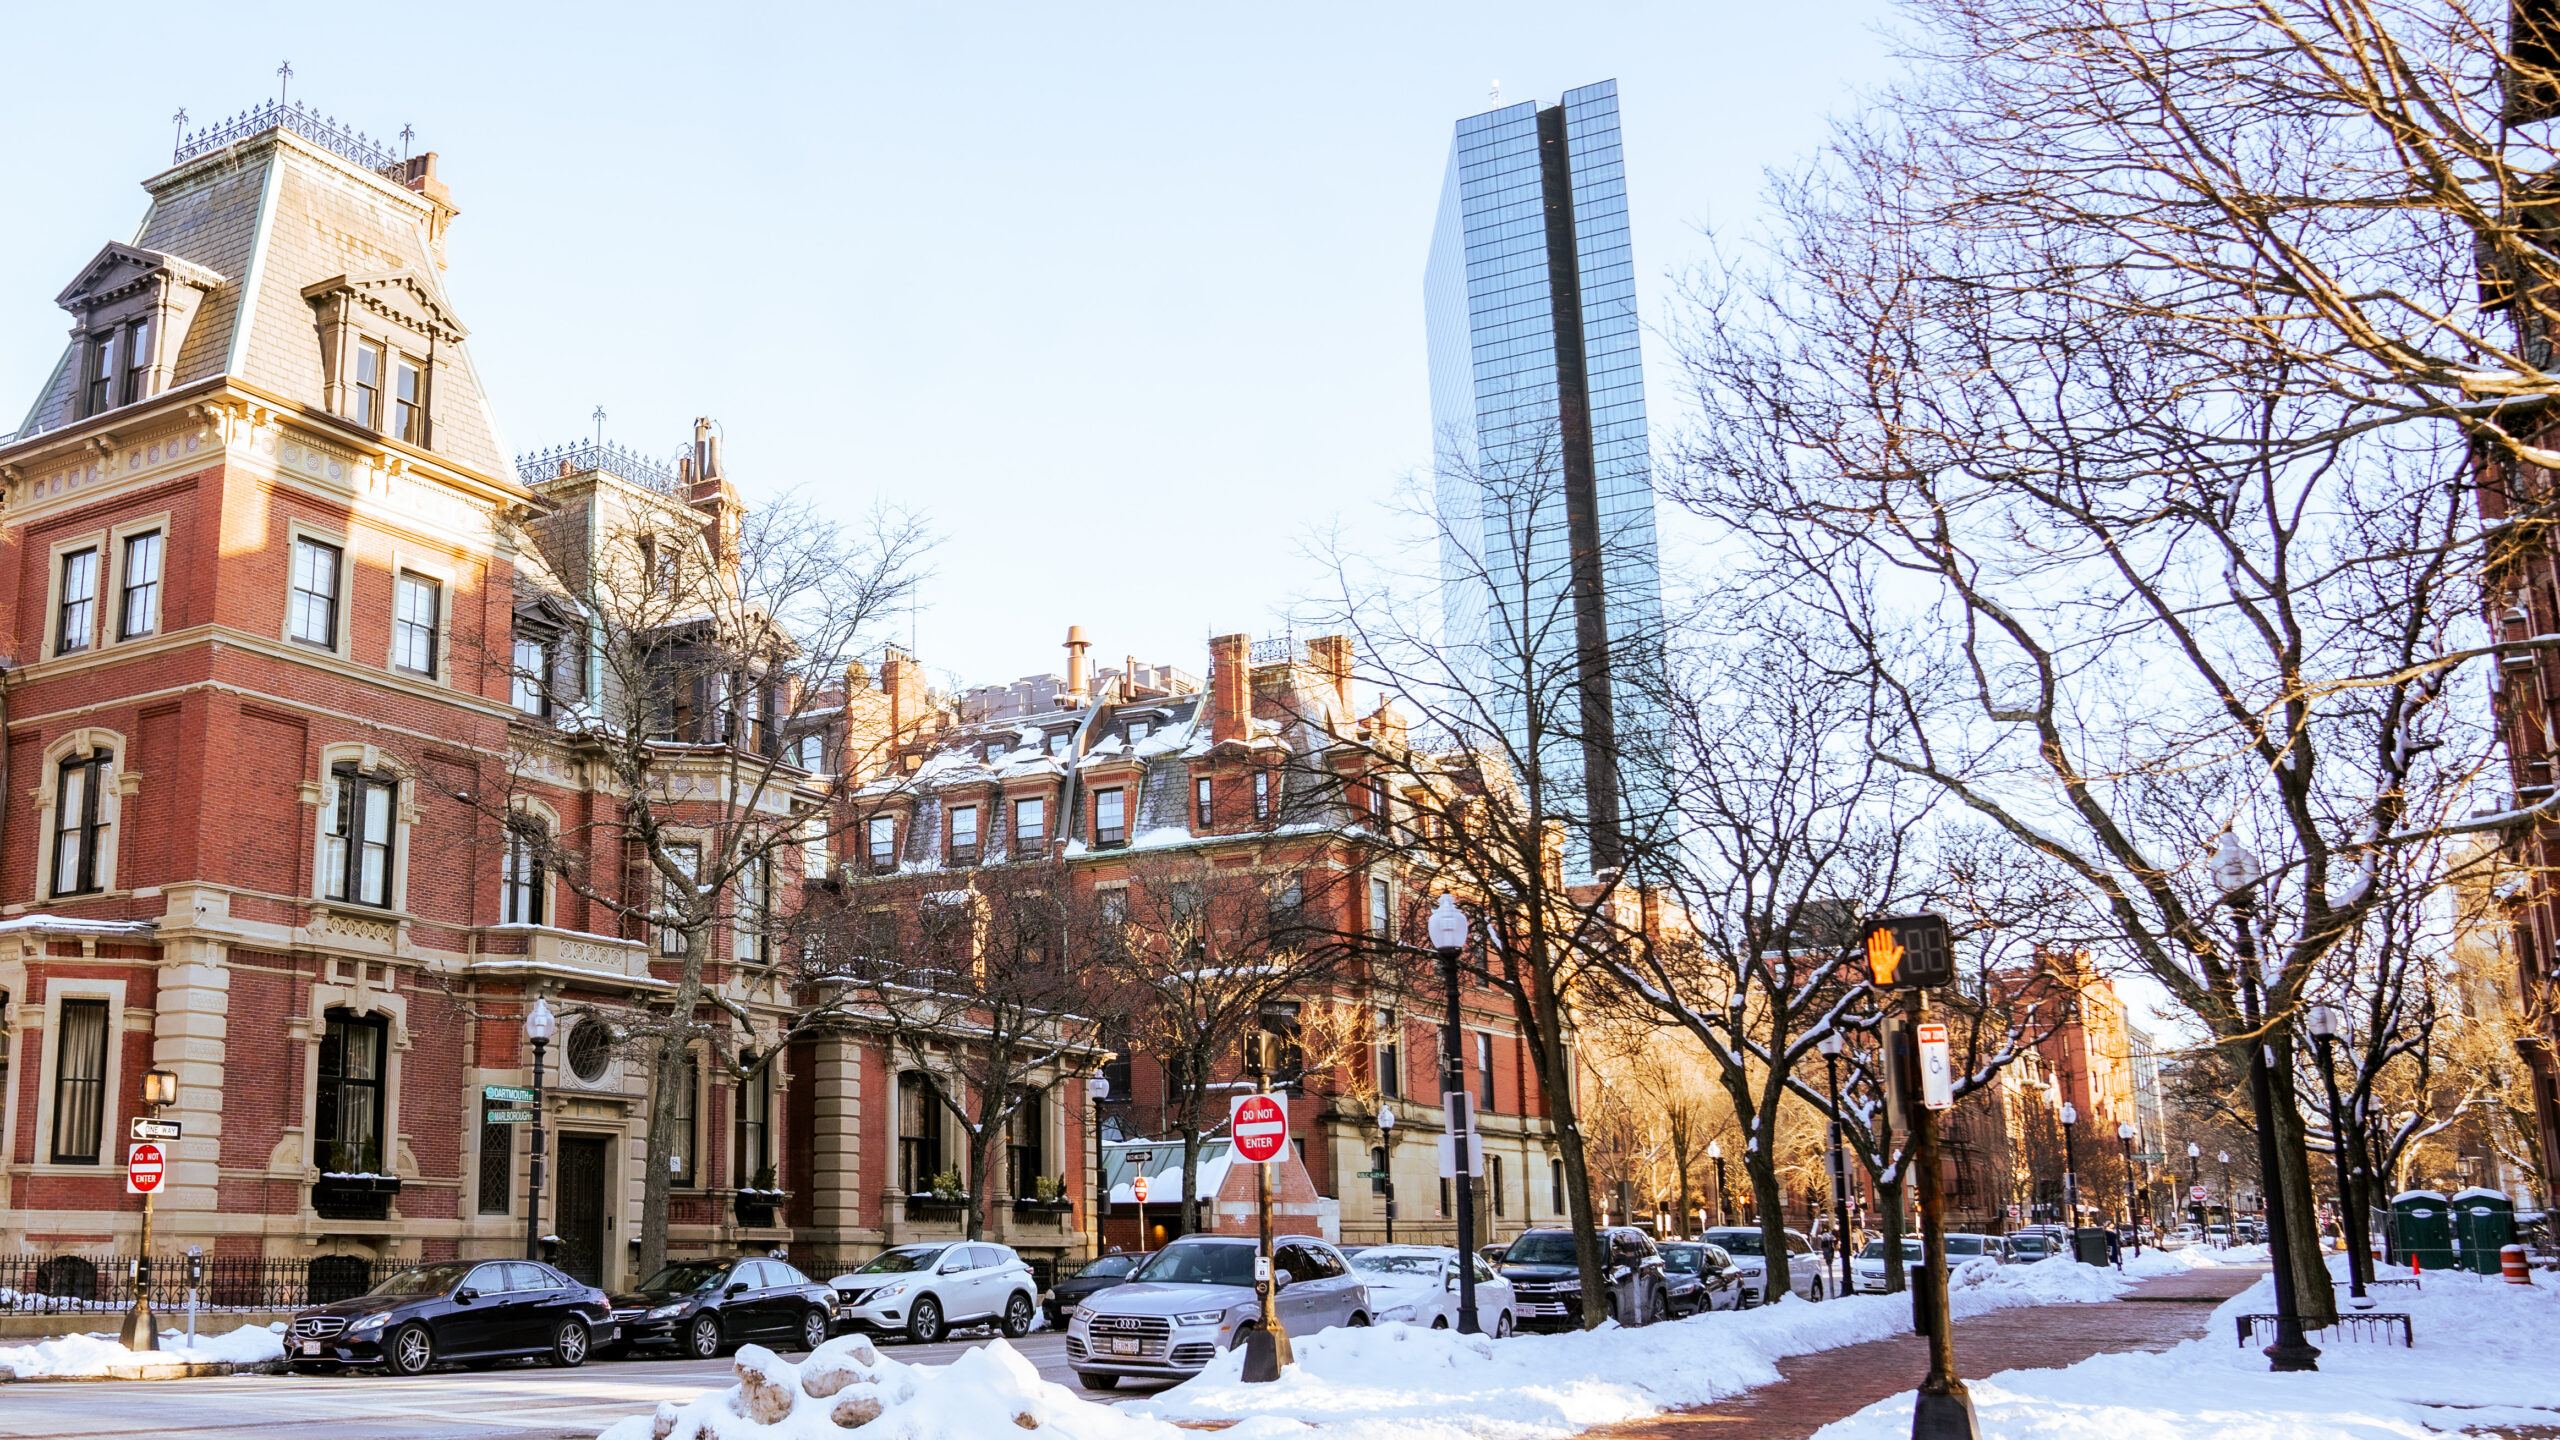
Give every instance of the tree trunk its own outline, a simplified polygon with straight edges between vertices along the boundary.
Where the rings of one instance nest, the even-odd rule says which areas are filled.
[[[1675,1162],[1678,1168],[1679,1198],[1680,1209],[1675,1233],[1683,1237],[1693,1234],[1695,1229],[1690,1178],[1690,1164],[1686,1143],[1675,1146]]]
[[[1755,1143],[1746,1151],[1746,1170],[1751,1182],[1755,1204],[1758,1208],[1764,1260],[1763,1304],[1773,1303],[1791,1291],[1791,1279],[1782,1192],[1774,1161],[1765,1143]]]
[[[1907,1288],[1907,1277],[1900,1243],[1903,1236],[1904,1203],[1902,1182],[1897,1178],[1888,1180],[1880,1177],[1876,1183],[1878,1206],[1881,1212],[1883,1255],[1886,1294],[1901,1293]],[[1897,1165],[1892,1173],[1898,1177],[1902,1168]]]
[[[666,1261],[670,1176],[667,1158],[677,1142],[675,1135],[677,1090],[682,1082],[682,1060],[689,1047],[680,1031],[657,1036],[651,1068],[653,1078],[648,1117],[648,1140],[644,1168],[642,1228],[636,1275],[628,1279],[632,1284],[656,1274]],[[701,1156],[691,1157],[699,1175],[703,1175]]]
[[[993,1142],[999,1130],[991,1124],[982,1123],[970,1129],[968,1190],[970,1198],[967,1208],[966,1237],[973,1241],[983,1238],[985,1213],[993,1198],[988,1173]]]

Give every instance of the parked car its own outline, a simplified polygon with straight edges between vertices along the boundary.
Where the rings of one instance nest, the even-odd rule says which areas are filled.
[[[1115,1252],[1090,1261],[1072,1276],[1057,1282],[1041,1304],[1052,1329],[1063,1329],[1069,1312],[1087,1296],[1125,1282],[1131,1272],[1154,1252]]]
[[[1455,1328],[1459,1308],[1458,1271],[1459,1252],[1449,1247],[1410,1245],[1365,1246],[1349,1257],[1350,1269],[1367,1286],[1376,1322],[1396,1321],[1437,1329]],[[1500,1338],[1513,1334],[1517,1324],[1514,1287],[1479,1255],[1472,1257],[1479,1329]]]
[[[2059,1238],[2038,1232],[2018,1232],[2005,1237],[2005,1258],[2012,1263],[2032,1263],[2067,1253],[2067,1248]]]
[[[901,1335],[915,1343],[935,1343],[953,1328],[982,1323],[995,1323],[1008,1339],[1028,1335],[1036,1313],[1036,1282],[1029,1268],[1010,1247],[980,1242],[905,1245],[887,1250],[853,1271],[833,1278],[840,1328],[882,1335]]]
[[[1569,1330],[1582,1328],[1581,1275],[1571,1230],[1563,1228],[1531,1228],[1512,1240],[1500,1271],[1514,1286],[1517,1323],[1523,1330]],[[1609,1318],[1624,1324],[1641,1324],[1670,1317],[1669,1286],[1662,1258],[1648,1235],[1633,1227],[1606,1227],[1599,1232],[1604,1249],[1603,1292]]]
[[[1744,1288],[1743,1274],[1733,1257],[1720,1246],[1702,1242],[1669,1242],[1658,1247],[1670,1285],[1671,1308],[1674,1315],[1692,1315],[1713,1310],[1739,1310]]]
[[[1972,1233],[1950,1233],[1945,1236],[1946,1257],[1951,1271],[1971,1261],[1984,1258],[2003,1265],[2010,1261],[2004,1237]],[[1886,1288],[1885,1244],[1881,1238],[1872,1241],[1852,1260],[1852,1276],[1858,1293],[1883,1293]],[[1923,1240],[1917,1236],[1904,1236],[1900,1244],[1906,1276],[1923,1262]]]
[[[612,1296],[613,1316],[620,1332],[612,1354],[632,1347],[675,1347],[689,1356],[708,1359],[747,1341],[776,1341],[812,1351],[832,1333],[836,1293],[781,1260],[742,1257],[671,1263],[630,1291]]]
[[[581,1365],[599,1340],[614,1336],[613,1314],[604,1292],[540,1263],[508,1260],[443,1262],[400,1270],[360,1296],[296,1312],[289,1329],[286,1358],[294,1370],[343,1365],[382,1366],[397,1374],[416,1375],[445,1360],[476,1362],[539,1355],[562,1367]]]
[[[1763,1232],[1756,1226],[1711,1227],[1700,1237],[1727,1250],[1744,1274],[1745,1307],[1766,1303],[1766,1262],[1763,1252]],[[1802,1298],[1816,1302],[1825,1299],[1830,1289],[1819,1258],[1805,1234],[1790,1228],[1784,1232],[1788,1262],[1790,1289]]]
[[[1126,1378],[1177,1382],[1199,1372],[1219,1351],[1242,1343],[1259,1326],[1260,1304],[1252,1279],[1259,1246],[1253,1238],[1193,1234],[1176,1238],[1135,1270],[1124,1284],[1101,1291],[1070,1312],[1065,1347],[1069,1364],[1087,1390],[1110,1390]],[[1275,1307],[1289,1334],[1302,1337],[1332,1326],[1367,1326],[1374,1311],[1365,1285],[1333,1245],[1305,1236],[1282,1236],[1274,1244]]]

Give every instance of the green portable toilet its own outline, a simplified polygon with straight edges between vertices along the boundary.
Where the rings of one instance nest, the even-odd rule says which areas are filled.
[[[2503,1192],[2483,1187],[2471,1187],[2456,1194],[2449,1203],[2452,1211],[2453,1233],[2460,1246],[2460,1267],[2485,1275],[2501,1274],[2501,1250],[2515,1241],[2513,1201]]]
[[[2450,1204],[2442,1194],[2427,1190],[2412,1190],[2394,1196],[2391,1203],[2391,1257],[2395,1264],[2408,1265],[2413,1259],[2421,1269],[2448,1269],[2454,1266]]]

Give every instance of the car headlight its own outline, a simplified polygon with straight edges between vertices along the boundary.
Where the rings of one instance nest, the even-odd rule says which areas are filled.
[[[1178,1314],[1174,1318],[1177,1324],[1194,1326],[1218,1324],[1223,1318],[1225,1312],[1221,1310],[1206,1311]]]
[[[347,1331],[350,1335],[378,1330],[389,1320],[387,1312],[370,1316],[360,1319],[349,1326]]]
[[[686,1307],[684,1301],[652,1308],[646,1314],[645,1319],[655,1320],[671,1318],[681,1313]]]
[[[1091,1306],[1079,1305],[1070,1312],[1071,1320],[1077,1322],[1090,1322],[1094,1317],[1096,1313]]]

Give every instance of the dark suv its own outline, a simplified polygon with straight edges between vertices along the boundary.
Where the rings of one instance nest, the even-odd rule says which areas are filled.
[[[748,1340],[763,1340],[814,1351],[832,1332],[836,1292],[780,1260],[758,1258],[714,1259],[671,1263],[631,1291],[612,1296],[621,1347],[674,1346],[694,1358],[709,1359]]]
[[[1582,1328],[1581,1284],[1571,1229],[1534,1227],[1515,1238],[1499,1263],[1502,1275],[1514,1285],[1518,1323],[1522,1330],[1565,1330]],[[1602,1291],[1608,1317],[1632,1326],[1669,1318],[1669,1288],[1662,1259],[1649,1236],[1633,1227],[1605,1227],[1598,1233],[1603,1252]]]

